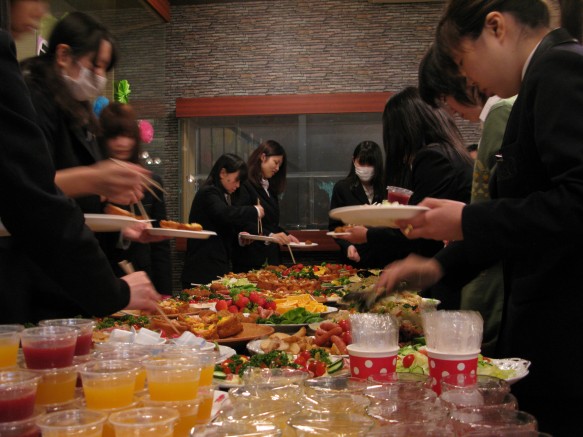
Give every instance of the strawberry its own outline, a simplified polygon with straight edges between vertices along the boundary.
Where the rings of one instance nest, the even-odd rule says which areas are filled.
[[[215,307],[216,311],[227,310],[229,306],[227,302],[228,301],[223,300],[216,302]]]
[[[275,310],[277,306],[275,301],[267,301],[263,307],[266,309]]]
[[[232,313],[237,313],[239,312],[239,308],[235,305],[232,305],[228,307],[228,311]]]
[[[235,302],[234,302],[236,306],[240,308],[244,308],[250,303],[250,299],[247,297],[241,294],[240,294]]]

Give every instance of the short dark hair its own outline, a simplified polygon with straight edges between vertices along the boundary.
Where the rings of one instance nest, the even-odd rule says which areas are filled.
[[[247,178],[247,166],[244,160],[235,154],[227,153],[219,157],[213,166],[204,184],[205,185],[213,185],[222,189],[223,188],[220,179],[220,173],[222,169],[225,169],[227,173],[234,173],[239,172],[239,179],[242,184]]]
[[[285,149],[277,142],[273,140],[266,140],[255,149],[249,157],[248,161],[249,179],[256,187],[260,187],[260,182],[262,178],[261,167],[261,157],[264,153],[266,157],[275,156],[282,156],[283,159],[278,171],[269,181],[269,186],[272,191],[277,194],[280,194],[284,192],[286,184],[287,164],[287,159]]]

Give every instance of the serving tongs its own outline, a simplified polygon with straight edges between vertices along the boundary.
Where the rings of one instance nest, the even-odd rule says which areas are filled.
[[[364,291],[355,291],[349,292],[342,297],[342,303],[347,303],[355,306],[359,312],[367,312],[380,300],[386,296],[389,292],[383,287],[373,287],[372,289]],[[411,284],[407,281],[400,281],[391,291],[396,292],[411,291]]]

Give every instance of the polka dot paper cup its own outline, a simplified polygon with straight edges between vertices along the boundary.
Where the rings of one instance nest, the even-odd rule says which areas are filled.
[[[370,350],[359,348],[357,344],[348,345],[347,349],[349,354],[351,375],[356,378],[365,379],[372,375],[385,374],[389,374],[395,372],[396,368],[398,348],[383,350]]]
[[[447,375],[456,374],[465,374],[469,376],[475,376],[477,371],[477,364],[479,351],[471,353],[458,354],[437,352],[428,348],[427,351],[429,362],[429,373],[432,378],[431,387],[439,396],[441,392],[441,379]]]

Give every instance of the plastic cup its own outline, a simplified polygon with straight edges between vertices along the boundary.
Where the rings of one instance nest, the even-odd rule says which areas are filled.
[[[0,372],[0,422],[9,422],[25,420],[33,415],[37,388],[40,376],[30,371],[20,370],[6,370]]]
[[[280,430],[286,430],[286,422],[292,417],[300,413],[302,407],[298,403],[293,400],[277,398],[275,395],[273,399],[259,398],[251,396],[234,398],[233,397],[232,408],[222,412],[219,420],[234,420],[265,421],[270,422],[276,425]]]
[[[77,330],[71,327],[57,326],[42,326],[44,327],[26,328],[21,333],[21,339],[23,352],[27,368],[33,369],[42,369],[67,367],[72,366],[77,338]]]
[[[383,385],[408,384],[412,384],[425,387],[431,387],[431,376],[419,373],[399,372],[394,372],[392,373],[375,374],[368,377],[368,381],[371,383],[375,383]]]
[[[328,437],[333,435],[347,437],[355,437],[366,436],[375,423],[373,419],[364,415],[352,414],[325,414],[305,414],[297,415],[289,419],[288,425],[294,429],[296,437],[315,436],[324,436]]]
[[[332,413],[345,414],[352,413],[365,415],[367,407],[371,404],[371,400],[364,395],[347,393],[326,393],[320,392],[305,396],[303,400],[303,413],[311,412],[312,413]]]
[[[114,427],[116,437],[172,437],[174,430],[174,423],[179,419],[179,413],[171,408],[161,407],[144,407],[117,412],[110,415],[108,420]]]
[[[36,401],[36,405],[51,406],[69,403],[75,399],[75,391],[78,374],[76,365],[70,367],[50,369],[35,370],[34,372],[40,376],[37,390]]]
[[[15,324],[9,325],[0,325],[0,368],[4,368],[15,367],[17,364],[17,358],[20,339],[20,334],[24,327],[23,325]]]
[[[41,428],[43,437],[101,437],[104,423],[107,417],[104,413],[88,410],[75,409],[63,411],[53,412],[41,417],[37,420],[37,424]]]
[[[140,393],[146,389],[146,371],[143,365],[144,361],[148,359],[150,355],[139,349],[112,349],[98,352],[94,355],[94,359],[109,360],[125,360],[134,361],[140,368],[136,376],[135,389],[134,388],[135,393]]]
[[[470,432],[464,435],[470,437],[554,437],[550,434],[546,433],[537,431],[527,430],[517,430],[510,428],[501,428],[493,430],[479,430]]]
[[[193,399],[197,397],[199,386],[201,365],[199,360],[195,358],[163,358],[147,360],[143,363],[146,369],[148,384],[148,389],[151,399],[157,401],[184,401]]]
[[[36,414],[29,418],[24,420],[9,422],[4,422],[0,423],[0,436],[5,437],[41,437],[41,429],[37,426],[36,421],[40,414]]]
[[[66,319],[53,319],[43,320],[39,322],[39,326],[62,326],[71,327],[77,330],[77,337],[75,351],[74,355],[78,356],[83,355],[88,355],[91,351],[93,330],[96,324],[94,320],[90,319],[74,318],[70,318]]]
[[[385,426],[371,430],[366,437],[409,437],[413,436],[434,437],[456,437],[452,430],[444,429],[444,427],[437,424],[427,423],[399,423],[389,426]]]
[[[190,435],[195,436],[230,437],[235,435],[239,437],[280,437],[283,433],[274,423],[263,421],[255,421],[251,422],[243,420],[229,420],[227,421],[220,421],[204,426],[198,426],[193,429]]]
[[[433,379],[431,385],[432,388],[438,395],[441,394],[441,379],[452,374],[462,374],[474,377],[473,376],[477,375],[477,363],[479,351],[471,353],[456,354],[452,353],[443,353],[427,348],[429,367],[429,374]]]
[[[378,384],[371,383],[364,379],[349,377],[335,377],[329,376],[327,377],[321,377],[309,379],[304,382],[304,392],[308,394],[320,392],[329,393],[343,393],[362,394],[364,390],[369,387]]]
[[[469,407],[459,409],[450,412],[450,422],[452,423],[454,431],[459,435],[465,435],[472,431],[482,430],[492,432],[498,429],[505,429],[515,431],[537,431],[537,422],[534,416],[522,411],[505,409],[501,408],[497,409],[484,409]]]
[[[173,409],[179,413],[179,417],[177,421],[174,425],[174,436],[177,437],[189,436],[192,428],[201,423],[198,420],[198,414],[200,399],[198,398],[193,400],[185,401],[166,402],[162,401],[152,401],[148,395],[145,395],[141,400],[145,407],[165,407]]]
[[[368,350],[361,348],[358,345],[352,344],[347,347],[350,359],[350,369],[352,377],[364,379],[375,374],[386,374],[395,372],[396,368],[398,348],[383,350]]]
[[[131,404],[133,400],[136,377],[140,367],[136,362],[125,360],[107,360],[103,361],[95,361],[82,365],[80,369],[85,399],[87,408],[93,410],[103,410],[121,408],[125,407]]]
[[[407,205],[411,196],[413,193],[412,191],[404,188],[393,186],[387,186],[387,200],[390,202],[396,202],[403,205]]]
[[[434,403],[421,401],[417,402],[383,401],[374,404],[367,409],[367,414],[374,419],[384,428],[391,427],[398,424],[409,424],[418,423],[435,425],[435,424],[444,422],[447,418],[447,410],[444,408]],[[423,434],[410,434],[413,435],[425,435]]]

